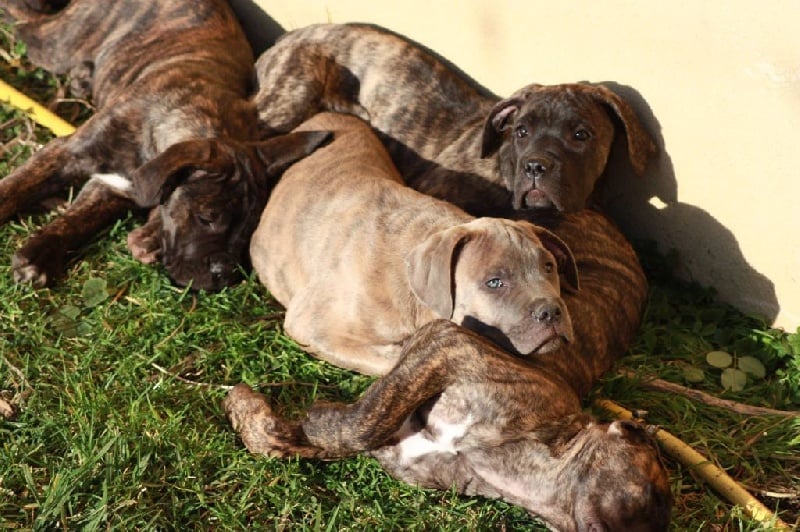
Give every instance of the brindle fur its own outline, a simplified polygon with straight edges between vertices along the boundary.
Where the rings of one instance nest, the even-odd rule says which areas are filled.
[[[600,423],[581,412],[580,401],[563,378],[537,359],[522,359],[508,355],[480,337],[445,320],[436,320],[418,330],[405,346],[398,364],[353,404],[315,403],[302,421],[290,421],[274,413],[265,398],[242,383],[233,388],[223,402],[227,416],[250,452],[276,457],[335,459],[362,453],[375,457],[390,474],[411,484],[501,499],[521,506],[559,531],[667,531],[671,499],[668,478],[654,443],[642,426],[632,422]]]
[[[255,99],[263,127],[268,131],[288,131],[319,110],[353,113],[368,121],[384,138],[400,173],[413,188],[453,202],[475,215],[505,216],[512,210],[550,210],[573,212],[583,209],[591,200],[596,183],[605,168],[615,131],[625,131],[632,167],[641,175],[656,147],[629,105],[602,85],[579,83],[546,86],[532,83],[502,100],[481,90],[427,50],[406,39],[381,28],[359,24],[320,24],[302,28],[283,35],[257,62],[258,91]]]
[[[502,155],[511,150],[510,125],[530,119],[539,104],[555,118],[557,108],[578,111],[587,104],[576,107],[574,101],[606,97],[625,124],[628,149],[634,168],[642,172],[656,148],[629,107],[604,88],[583,84],[526,87],[505,101],[484,93],[452,68],[415,43],[380,28],[356,24],[311,26],[286,34],[257,60],[258,92],[255,99],[265,128],[284,132],[306,116],[324,108],[353,113],[367,119],[387,145],[402,176],[416,189],[459,205],[472,215],[486,214],[528,219],[547,227],[564,240],[573,252],[581,279],[580,292],[562,294],[573,320],[575,342],[553,353],[540,355],[565,376],[566,380],[580,396],[624,353],[639,325],[647,294],[647,283],[635,252],[614,224],[603,215],[587,209],[556,214],[547,209],[512,209],[512,194],[506,184],[514,181],[513,164]],[[526,91],[536,98],[521,106],[531,112],[505,113]],[[501,141],[496,157],[481,158],[485,147],[493,148]],[[596,175],[577,177],[578,183],[594,180]],[[604,160],[605,154],[593,150],[595,162]],[[597,110],[586,120],[597,119]]]
[[[132,209],[164,205],[143,232],[132,234],[131,249],[144,262],[162,257],[170,276],[180,284],[192,283],[194,288],[217,289],[234,282],[270,185],[287,164],[311,151],[325,136],[298,138],[268,146],[252,142],[258,138],[256,110],[247,97],[253,78],[253,53],[226,0],[121,0],[113,2],[90,0],[54,1],[5,0],[1,7],[5,20],[14,22],[16,33],[26,42],[30,61],[54,73],[68,75],[75,95],[90,95],[98,112],[70,136],[53,140],[0,182],[0,222],[71,186],[85,185],[63,214],[28,238],[11,260],[15,280],[45,286],[62,272],[68,254],[79,249],[86,241]],[[114,187],[97,174],[117,174]],[[288,152],[276,153],[277,144]],[[59,8],[53,15],[43,12]]]
[[[498,218],[474,218],[453,205],[405,187],[384,147],[367,124],[356,117],[325,112],[311,118],[295,130],[335,130],[335,141],[288,169],[274,190],[251,241],[250,254],[255,271],[273,296],[286,307],[285,331],[309,351],[329,362],[370,374],[385,373],[396,363],[403,341],[419,327],[435,318],[447,318],[481,333],[511,351],[524,355],[545,353],[572,339],[572,326],[560,295],[560,271],[569,290],[578,289],[578,278],[570,250],[551,232],[527,222]]]

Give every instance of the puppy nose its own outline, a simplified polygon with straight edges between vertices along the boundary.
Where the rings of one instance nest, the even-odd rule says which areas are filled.
[[[547,325],[553,325],[558,323],[561,321],[562,311],[559,305],[554,303],[544,303],[537,307],[533,312],[533,317],[538,322]]]
[[[208,271],[214,281],[218,281],[229,278],[235,272],[237,265],[236,261],[231,257],[224,254],[219,254],[209,258],[208,263]]]
[[[547,173],[551,165],[551,161],[541,158],[535,158],[527,161],[525,165],[525,171],[527,175],[533,179],[538,179],[544,177]]]

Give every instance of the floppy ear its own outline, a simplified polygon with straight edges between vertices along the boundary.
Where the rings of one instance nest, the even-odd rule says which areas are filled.
[[[310,154],[318,148],[330,141],[333,137],[333,133],[329,131],[303,131],[287,133],[254,144],[257,154],[264,164],[269,176],[278,176],[292,164]]]
[[[497,103],[490,112],[485,122],[482,139],[481,158],[485,158],[497,151],[502,143],[503,137],[503,132],[510,127],[510,119],[517,112],[522,103],[522,99],[515,97],[511,97]]]
[[[565,242],[559,237],[547,229],[539,226],[534,226],[534,231],[541,241],[543,245],[548,251],[554,255],[558,264],[558,269],[566,283],[566,288],[574,292],[579,290],[579,277],[577,265],[575,259],[571,250]]]
[[[469,235],[469,231],[462,226],[454,226],[434,234],[413,248],[406,257],[407,273],[411,289],[418,299],[437,313],[441,318],[451,318],[453,311],[453,271],[459,250]]]
[[[657,152],[657,147],[630,105],[611,90],[601,85],[588,85],[590,89],[590,95],[610,108],[623,124],[626,132],[629,157],[633,168],[637,175],[643,175],[648,162]]]
[[[131,199],[141,207],[152,207],[159,204],[163,198],[169,195],[186,175],[186,170],[190,167],[209,160],[216,151],[216,141],[209,139],[194,139],[174,144],[154,158],[142,165],[133,173],[131,180],[133,189]]]

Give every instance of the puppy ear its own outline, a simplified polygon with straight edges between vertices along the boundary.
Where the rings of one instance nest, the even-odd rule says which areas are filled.
[[[448,318],[452,316],[454,304],[453,297],[453,271],[459,250],[468,237],[469,231],[462,226],[454,226],[434,234],[413,248],[406,257],[407,274],[410,286],[416,297],[424,304],[432,309],[442,318]]]
[[[593,98],[603,103],[610,108],[623,124],[626,134],[629,157],[633,168],[637,175],[642,176],[649,161],[658,151],[656,146],[631,106],[624,100],[611,90],[601,85],[588,85],[590,94]]]
[[[329,131],[304,131],[300,132],[293,132],[277,136],[254,144],[257,153],[264,164],[268,175],[272,177],[279,176],[293,163],[309,155],[317,149],[330,141],[333,137],[333,133]]]
[[[190,167],[209,160],[216,151],[216,141],[209,139],[194,139],[174,144],[154,158],[142,165],[133,173],[131,180],[133,189],[131,199],[141,207],[152,207],[159,204],[163,198],[169,195],[186,176]]]
[[[511,97],[497,103],[490,112],[485,122],[482,139],[481,158],[485,158],[491,155],[497,151],[502,143],[505,131],[510,127],[510,120],[518,111],[522,103],[521,99],[517,97]]]
[[[577,265],[575,259],[571,250],[565,242],[559,237],[550,231],[540,226],[535,226],[534,231],[541,241],[544,247],[555,257],[558,264],[558,269],[566,283],[566,288],[574,292],[579,291],[579,277]]]

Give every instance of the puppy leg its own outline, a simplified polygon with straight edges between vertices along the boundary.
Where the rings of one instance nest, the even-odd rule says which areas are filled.
[[[75,157],[70,148],[71,142],[70,138],[55,138],[40,150],[32,155],[26,162],[0,181],[0,223],[7,221],[10,217],[36,204],[42,200],[58,194],[70,185],[82,183],[86,174],[83,168],[76,164]]]
[[[71,2],[64,7],[67,2],[60,0],[6,0],[1,7],[4,19],[15,24],[15,34],[26,43],[28,57],[31,62],[55,74],[68,74],[72,69],[82,65],[91,65],[96,47],[100,44],[98,38],[107,35],[108,31],[102,31],[108,24],[108,10],[97,9],[91,2]],[[51,15],[45,11],[64,8]],[[85,28],[95,28],[94,32],[87,32]]]
[[[100,231],[122,217],[130,210],[136,207],[134,203],[98,181],[91,180],[83,188],[75,200],[63,214],[33,234],[13,256],[11,266],[15,282],[26,282],[38,286],[44,286],[50,283],[63,271],[67,254],[78,249]]]
[[[274,416],[265,401],[253,399],[252,393],[239,387],[233,389],[224,402],[226,412],[248,448],[272,456],[311,456],[321,458],[337,458],[376,449],[389,443],[410,415],[427,401],[443,391],[451,383],[473,378],[491,367],[485,360],[492,357],[492,350],[484,351],[482,342],[464,341],[464,335],[474,336],[447,320],[438,320],[422,328],[406,345],[403,356],[394,368],[383,378],[375,382],[359,400],[352,404],[332,403],[316,403],[309,411],[306,419],[296,426]]]
[[[340,308],[335,320],[320,319],[321,313],[333,306],[335,301],[322,299],[336,297],[319,284],[310,283],[292,297],[288,305],[284,322],[284,329],[292,338],[308,352],[319,358],[337,366],[371,375],[384,375],[391,369],[397,359],[401,346],[396,344],[389,344],[381,346],[374,344],[365,345],[363,338],[377,335],[356,329],[365,326],[347,314]]]
[[[263,135],[268,136],[289,131],[318,112],[329,111],[353,114],[369,122],[369,114],[358,102],[360,82],[349,70],[337,64],[336,60],[328,55],[323,45],[311,44],[293,50],[289,41],[280,40],[271,49],[260,57],[256,65],[258,86],[265,90],[257,90],[254,100],[258,109],[260,126]]]

